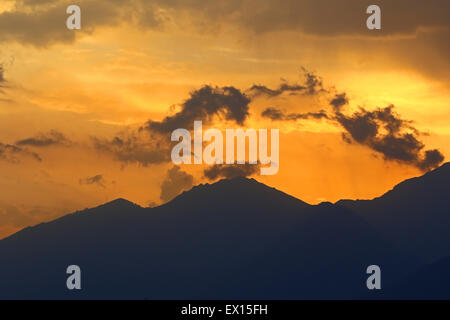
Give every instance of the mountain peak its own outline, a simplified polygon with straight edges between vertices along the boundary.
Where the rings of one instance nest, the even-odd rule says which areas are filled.
[[[303,206],[309,206],[308,204],[277,189],[266,185],[252,178],[240,177],[235,177],[228,179],[222,179],[211,184],[200,184],[174,198],[166,205],[178,205],[185,202],[188,203],[204,204],[209,205],[215,202],[227,205],[231,203],[240,203],[244,205],[250,203],[259,203],[262,201],[272,204],[286,201],[292,204]]]
[[[123,198],[118,198],[116,199],[99,206],[99,208],[133,208],[140,207],[140,206]]]

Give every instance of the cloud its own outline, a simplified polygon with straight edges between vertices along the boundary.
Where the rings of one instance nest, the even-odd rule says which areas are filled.
[[[4,77],[4,68],[2,64],[0,64],[0,83],[6,82],[5,78]]]
[[[264,110],[261,114],[262,116],[273,120],[288,121],[292,121],[304,119],[328,119],[328,115],[325,110],[321,110],[317,112],[295,113],[287,113],[282,110],[273,107],[269,107]]]
[[[344,0],[340,1],[328,0],[308,0],[304,1],[292,0],[286,0],[281,3],[277,0],[267,0],[263,6],[258,6],[258,10],[247,10],[237,9],[235,16],[235,22],[256,33],[264,33],[278,31],[300,31],[304,33],[322,36],[345,35],[364,35],[370,37],[377,37],[381,35],[404,34],[411,34],[421,27],[431,28],[447,26],[450,19],[450,3],[445,0],[424,1],[420,0],[401,0],[391,1],[369,0]],[[366,8],[373,3],[381,7],[382,29],[378,32],[371,32],[364,26],[367,17]],[[249,8],[256,4],[256,0],[244,3]]]
[[[102,152],[112,154],[116,160],[128,164],[138,164],[146,167],[152,164],[158,164],[168,162],[171,160],[170,155],[170,149],[169,140],[146,134],[142,131],[135,132],[123,133],[109,140],[95,137],[91,137],[95,150]]]
[[[0,93],[4,93],[3,92],[2,88],[5,88],[6,78],[5,80],[4,73],[5,70],[2,64],[0,64]]]
[[[334,108],[334,112],[339,112],[341,108],[342,107],[347,104],[348,104],[349,101],[347,97],[345,92],[343,93],[337,94],[336,93],[334,97],[330,102],[330,106],[331,104]]]
[[[172,116],[168,116],[161,121],[149,121],[146,125],[146,129],[160,133],[169,133],[178,128],[192,129],[194,120],[202,120],[207,123],[212,121],[213,116],[218,115],[224,119],[234,121],[239,125],[243,125],[249,114],[249,107],[250,99],[238,89],[230,86],[226,87],[214,87],[207,85],[199,89],[194,91],[190,94],[190,98],[185,101],[181,106],[181,111]]]
[[[167,171],[166,177],[161,186],[161,190],[160,199],[164,202],[170,201],[172,199],[183,191],[188,189],[192,187],[194,180],[193,176],[188,173],[181,170],[179,166],[175,166]]]
[[[350,144],[355,143],[366,146],[377,153],[381,154],[386,161],[395,161],[415,166],[421,170],[425,171],[437,167],[445,158],[438,149],[425,150],[425,145],[420,139],[421,133],[412,125],[412,121],[404,120],[394,111],[393,105],[384,108],[380,108],[370,111],[360,107],[358,111],[348,115],[342,112],[343,107],[349,103],[348,95],[344,92],[342,93],[336,93],[329,100],[329,104],[332,108],[328,111],[324,110],[317,112],[295,113],[286,113],[285,111],[272,107],[266,108],[261,115],[274,121],[291,121],[309,119],[327,119],[342,127],[345,131],[342,136],[343,140]],[[323,88],[321,81],[319,86]],[[322,91],[329,93],[329,91]]]
[[[249,107],[250,99],[238,89],[231,87],[214,87],[206,85],[197,90],[193,91],[188,99],[182,103],[180,111],[173,115],[165,118],[161,121],[149,121],[142,127],[137,130],[124,132],[111,139],[107,139],[96,137],[92,137],[93,146],[98,151],[111,154],[119,161],[126,163],[135,163],[145,166],[163,163],[171,161],[170,155],[172,147],[177,142],[172,142],[168,136],[172,131],[178,128],[192,129],[194,120],[203,120],[205,124],[212,122],[214,116],[218,116],[222,120],[235,121],[239,126],[244,124],[249,115]]]
[[[230,179],[238,177],[245,177],[253,175],[259,172],[260,168],[260,164],[254,164],[244,163],[246,164],[220,165],[215,164],[205,169],[203,173],[206,178],[210,180],[214,180],[218,178],[225,178]]]
[[[18,163],[20,162],[20,158],[25,157],[31,157],[31,158],[40,162],[43,160],[41,158],[37,153],[29,151],[28,150],[14,145],[8,144],[4,144],[0,142],[0,160],[1,160],[12,163]]]
[[[418,164],[420,169],[424,171],[427,171],[437,167],[441,164],[444,160],[445,159],[443,155],[439,150],[435,149],[431,150],[426,150],[422,159]]]
[[[120,24],[125,18],[130,16],[131,1],[85,0],[81,0],[76,3],[81,8],[82,30],[71,31],[66,28],[66,20],[69,16],[66,12],[66,8],[74,2],[65,0],[63,1],[26,1],[24,6],[19,4],[14,11],[6,11],[0,14],[0,41],[13,41],[32,45],[38,47],[44,47],[58,43],[71,43],[75,41],[79,35],[93,33],[98,27],[105,26],[111,26]]]
[[[94,184],[103,188],[107,187],[106,186],[106,182],[102,174],[99,174],[92,177],[90,177],[79,179],[79,184],[82,185],[92,185]]]
[[[396,161],[412,165],[424,171],[437,167],[444,159],[442,153],[437,149],[423,151],[425,145],[419,139],[419,132],[411,125],[411,121],[407,121],[400,118],[400,116],[393,111],[394,105],[383,108],[378,108],[372,111],[368,111],[360,107],[360,110],[350,115],[345,115],[339,111],[335,113],[335,120],[346,130],[343,134],[343,139],[348,143],[356,143],[367,146],[378,153],[382,154],[385,160]]]
[[[447,28],[450,20],[450,3],[446,0],[398,0],[394,1],[368,0],[299,0],[266,0],[262,6],[258,0],[216,2],[204,0],[181,1],[177,0],[81,0],[75,2],[82,8],[82,29],[76,32],[69,32],[64,26],[68,15],[64,12],[68,5],[75,4],[70,0],[17,0],[14,11],[6,11],[0,14],[0,41],[15,41],[40,47],[58,43],[71,43],[84,34],[91,34],[101,27],[117,27],[126,24],[146,29],[160,30],[168,26],[184,31],[188,30],[203,34],[207,28],[217,34],[217,30],[229,30],[231,26],[239,32],[253,35],[278,32],[293,32],[325,37],[336,36],[351,36],[371,38],[401,34],[412,35],[423,29],[431,30]],[[382,12],[382,29],[375,32],[366,29],[365,22],[367,17],[366,8],[373,4],[380,5]]]
[[[271,89],[263,85],[254,85],[248,90],[252,95],[254,97],[264,95],[271,97],[275,97],[283,94],[284,93],[288,93],[291,95],[299,94],[308,95],[315,95],[326,91],[323,86],[322,79],[313,73],[308,71],[304,68],[302,68],[304,79],[303,83],[299,85],[295,84],[282,83],[277,89]]]
[[[60,145],[67,146],[71,144],[71,141],[58,131],[54,130],[49,131],[51,132],[38,134],[37,136],[20,140],[16,142],[16,145],[21,146],[46,147],[53,145]]]

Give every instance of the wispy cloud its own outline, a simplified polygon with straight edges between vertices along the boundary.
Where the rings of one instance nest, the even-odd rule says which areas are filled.
[[[22,139],[16,142],[16,145],[21,146],[46,147],[54,145],[58,145],[69,146],[71,142],[65,135],[60,132],[56,130],[52,130],[46,133],[42,133],[30,138]]]
[[[103,175],[101,174],[100,174],[93,176],[79,179],[79,184],[82,185],[96,185],[100,187],[105,188],[106,186],[106,180],[105,180]]]

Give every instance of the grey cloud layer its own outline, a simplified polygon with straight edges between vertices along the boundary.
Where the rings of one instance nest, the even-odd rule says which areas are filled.
[[[269,0],[263,6],[259,6],[252,10],[246,11],[247,16],[239,16],[245,26],[257,32],[267,32],[277,30],[299,30],[309,34],[326,35],[342,35],[361,34],[372,36],[401,33],[414,33],[418,27],[441,27],[449,25],[450,17],[450,2],[445,0],[433,0],[429,1],[415,0],[378,1],[368,0],[311,0],[307,1],[289,0],[280,1],[276,0]],[[380,6],[382,13],[382,31],[374,33],[368,30],[365,25],[366,9],[371,4],[376,4]],[[244,2],[249,6],[255,1]]]
[[[420,27],[437,28],[449,26],[450,16],[450,2],[446,0],[433,0],[429,1],[415,0],[378,1],[366,0],[303,0],[268,0],[263,2],[256,0],[236,1],[238,0],[222,1],[192,0],[188,1],[172,0],[80,0],[75,3],[81,6],[83,15],[83,32],[91,32],[101,26],[116,26],[123,22],[136,24],[145,28],[161,28],[167,20],[175,21],[179,28],[187,28],[182,19],[177,19],[177,15],[188,15],[200,24],[232,24],[255,33],[290,30],[325,36],[362,34],[368,36],[373,36],[415,32]],[[0,13],[0,41],[13,40],[38,46],[44,46],[59,42],[73,42],[77,33],[65,30],[66,8],[73,1],[26,0],[17,2],[17,11]],[[382,10],[382,30],[374,33],[367,30],[365,26],[365,9],[372,4],[378,4]],[[161,15],[161,8],[167,14],[171,15],[170,19]]]
[[[4,12],[0,14],[0,41],[14,41],[39,47],[43,47],[57,43],[70,43],[74,41],[79,33],[67,29],[65,23],[67,18],[66,9],[69,4],[73,4],[72,1],[45,1],[50,5],[40,6],[44,1],[27,1],[28,6],[25,10],[21,5],[18,10],[9,12]],[[82,7],[82,28],[81,33],[92,33],[98,27],[115,25],[123,22],[123,10],[122,5],[125,5],[125,1],[118,1],[119,6],[115,6],[115,1],[97,0],[81,0],[76,3]]]

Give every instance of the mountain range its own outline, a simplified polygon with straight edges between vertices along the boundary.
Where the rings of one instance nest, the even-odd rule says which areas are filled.
[[[251,179],[240,177],[197,186],[159,207],[144,208],[122,198],[97,207],[69,214],[55,220],[24,229],[0,241],[0,298],[5,299],[357,299],[450,298],[450,162],[422,176],[404,181],[385,194],[372,200],[341,200],[333,204],[328,202],[312,205]],[[82,290],[68,290],[66,286],[66,267],[77,264],[82,270]],[[366,285],[368,265],[380,265],[382,290],[368,290]]]

